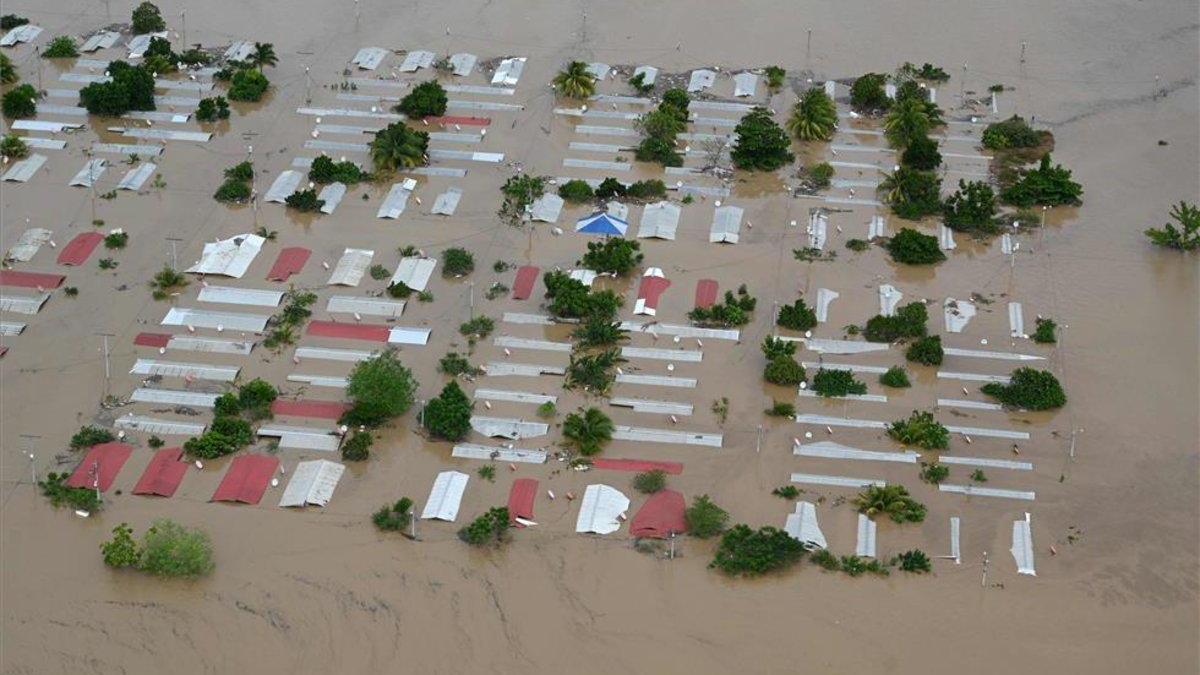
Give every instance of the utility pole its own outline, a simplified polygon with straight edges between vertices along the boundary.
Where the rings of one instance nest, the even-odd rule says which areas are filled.
[[[43,438],[39,435],[29,434],[20,434],[20,438],[26,443],[26,449],[23,454],[27,456],[30,461],[31,476],[33,484],[37,485],[37,479],[36,458],[35,454],[31,448],[37,440]]]
[[[305,72],[306,84],[305,97],[306,103],[311,103],[311,86],[312,82],[310,72],[310,66],[305,65]]]
[[[469,284],[469,320],[473,320],[474,298],[474,283],[472,280]]]
[[[1026,62],[1026,55],[1025,57],[1026,52],[1027,42],[1023,40],[1020,44],[1020,58],[1019,60],[1022,65]]]
[[[186,52],[187,43],[186,17],[186,9],[181,10],[182,34],[182,43],[184,46]]]
[[[177,243],[182,242],[182,239],[175,237],[168,237],[165,239],[171,243],[171,254],[172,270],[178,270],[177,257]]]
[[[258,196],[256,186],[256,176],[257,172],[253,167],[252,161],[253,145],[247,145],[247,161],[251,163],[252,175],[251,179],[252,187],[251,197],[254,222],[256,229],[258,225],[257,212]]]
[[[967,76],[968,64],[963,62],[962,71],[962,79],[960,82],[960,106],[965,107],[966,103],[965,98],[965,83]]]
[[[109,356],[110,358],[109,337],[115,337],[115,335],[110,333],[95,333],[95,335],[102,337],[105,381],[104,394],[107,397],[109,393],[110,373],[111,375]]]
[[[38,90],[39,94],[43,90],[42,73],[42,60],[40,52],[40,46],[35,46],[35,59],[37,63]]]
[[[981,587],[986,588],[987,580],[988,566],[989,562],[988,558],[988,554],[985,550],[983,553],[983,561],[982,574]]]
[[[811,42],[812,30],[808,28],[807,32],[806,43],[806,68],[811,56]]]

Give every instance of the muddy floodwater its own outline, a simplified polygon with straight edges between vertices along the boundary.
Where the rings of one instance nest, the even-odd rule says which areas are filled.
[[[57,288],[37,315],[3,315],[28,325],[0,360],[0,671],[7,673],[993,673],[1196,673],[1200,668],[1199,258],[1151,247],[1141,231],[1166,222],[1170,204],[1198,201],[1200,18],[1195,0],[1155,2],[586,2],[168,1],[160,3],[173,40],[222,48],[244,39],[273,43],[280,63],[265,70],[274,87],[261,104],[238,105],[208,143],[167,141],[154,181],[108,200],[69,183],[93,141],[135,143],[106,127],[147,125],[41,112],[37,120],[86,122],[60,149],[34,149],[48,160],[28,182],[0,186],[4,251],[31,227],[49,228],[58,250],[98,219],[131,235],[125,250],[98,249],[82,267],[59,267],[48,244],[16,270],[64,273],[77,297]],[[714,196],[685,203],[675,242],[643,238],[644,266],[660,267],[670,283],[654,320],[686,324],[697,280],[714,279],[723,291],[745,283],[759,305],[738,341],[633,335],[631,346],[703,349],[700,363],[630,359],[627,372],[695,378],[695,389],[618,385],[615,394],[693,404],[675,428],[723,435],[722,447],[613,441],[605,455],[682,462],[686,468],[668,482],[688,498],[707,493],[738,522],[781,527],[792,504],[770,494],[796,471],[903,482],[929,509],[923,524],[877,523],[880,558],[919,547],[934,557],[932,574],[849,577],[807,565],[756,580],[729,579],[707,568],[716,542],[680,537],[674,561],[635,549],[627,527],[607,536],[575,534],[579,499],[588,483],[610,484],[642,504],[627,472],[569,470],[565,463],[498,465],[494,483],[475,475],[480,461],[450,458],[451,445],[419,436],[414,409],[381,434],[368,462],[350,463],[327,508],[278,508],[285,479],[255,506],[208,502],[230,459],[192,468],[169,500],[129,494],[152,454],[146,433],[130,433],[134,451],[97,513],[85,519],[49,505],[30,478],[76,466],[67,440],[83,424],[105,425],[128,413],[207,422],[147,403],[102,407],[106,394],[125,402],[143,377],[128,374],[137,358],[240,366],[240,380],[265,377],[291,398],[338,399],[340,390],[287,381],[288,374],[346,376],[350,362],[293,359],[260,346],[247,356],[135,347],[138,332],[187,332],[158,324],[170,306],[198,307],[199,278],[169,301],[153,301],[145,283],[175,255],[181,268],[198,261],[204,243],[265,228],[276,233],[240,280],[209,278],[211,284],[316,291],[313,319],[328,320],[328,297],[379,292],[387,283],[366,276],[356,289],[327,286],[329,271],[347,247],[375,250],[374,261],[393,271],[406,244],[435,257],[452,245],[473,251],[477,269],[468,279],[431,278],[432,303],[411,301],[396,324],[430,329],[429,345],[399,350],[428,400],[444,386],[436,362],[449,348],[467,349],[457,327],[473,313],[497,318],[496,335],[566,341],[566,329],[500,322],[503,312],[540,313],[541,281],[529,301],[483,297],[493,281],[512,286],[514,271],[493,272],[494,261],[571,269],[591,238],[572,232],[586,208],[566,206],[557,225],[514,228],[499,221],[500,184],[516,170],[553,177],[603,178],[607,171],[564,166],[563,158],[613,161],[616,153],[580,149],[571,143],[628,144],[636,139],[577,133],[576,124],[632,127],[629,119],[564,117],[548,82],[569,59],[619,66],[653,65],[675,82],[697,67],[721,69],[707,98],[734,100],[730,72],[779,64],[789,71],[785,88],[769,95],[761,78],[754,101],[784,114],[807,84],[893,71],[903,61],[937,63],[953,77],[938,87],[949,136],[979,134],[982,123],[1019,113],[1055,134],[1055,155],[1084,187],[1082,207],[1050,209],[1043,228],[1022,228],[1015,258],[960,234],[948,260],[932,268],[897,267],[879,246],[858,254],[843,246],[881,213],[891,234],[905,222],[868,204],[832,204],[788,195],[794,176],[665,176],[665,180],[732,190],[723,200],[746,211],[737,245],[709,244]],[[792,440],[804,434],[864,449],[899,450],[880,430],[804,425],[761,414],[774,400],[794,401],[800,413],[889,421],[954,397],[981,400],[977,382],[938,378],[934,368],[910,365],[912,389],[884,389],[870,373],[862,378],[888,401],[823,401],[763,383],[760,342],[773,332],[771,308],[825,288],[840,293],[814,337],[837,338],[879,311],[878,285],[930,302],[930,328],[952,347],[1039,354],[1064,383],[1070,402],[1058,412],[1037,414],[943,407],[936,414],[946,424],[1027,431],[1029,440],[955,436],[950,454],[1032,462],[1033,471],[988,470],[988,487],[1036,492],[1034,501],[947,494],[918,479],[915,465],[796,457]],[[403,88],[367,85],[335,89],[355,52],[368,47],[478,55],[476,71],[446,84],[486,86],[500,57],[529,57],[511,95],[451,92],[451,100],[511,104],[507,109],[456,108],[448,114],[491,117],[486,135],[470,143],[432,141],[431,148],[503,153],[502,163],[434,159],[434,166],[467,168],[465,176],[423,176],[399,220],[375,218],[392,181],[352,187],[333,215],[297,217],[278,203],[230,208],[211,199],[223,169],[251,156],[260,195],[295,158],[318,155],[312,140],[362,144],[369,136],[314,131],[318,125],[383,126],[379,119],[304,115],[297,108],[385,109]],[[200,580],[167,580],[105,568],[97,547],[120,522],[140,531],[163,516],[211,533],[217,568]],[[418,542],[375,531],[369,513],[405,495],[423,507],[435,474],[449,468],[472,475],[456,523],[420,521]],[[534,527],[516,530],[502,548],[475,550],[456,539],[458,527],[506,498],[515,476],[539,480]],[[46,29],[36,44],[128,21],[132,3],[16,0],[3,6]],[[620,424],[666,429],[672,421],[587,398],[547,377],[485,378],[467,384],[558,395],[559,416],[587,402],[601,406]],[[851,489],[802,484],[834,553],[854,552],[856,520]],[[29,44],[6,49],[25,80],[52,92],[46,103],[75,107],[64,73],[102,74],[103,65],[38,59]],[[797,157],[838,161],[839,187],[877,180],[882,137],[845,132],[862,152],[796,147]],[[1009,302],[1061,324],[1054,348],[1009,337]],[[487,338],[476,346],[470,360],[566,365],[564,353],[501,348]],[[797,261],[812,207],[829,205],[828,261]],[[1031,514],[1037,576],[1018,575],[1010,551],[1012,522]],[[285,285],[263,280],[281,247],[311,248],[309,263]],[[948,147],[946,188],[987,168],[968,159],[982,150],[970,140]],[[940,303],[975,296],[979,311],[962,334],[944,331]],[[1015,362],[949,356],[943,370],[1004,376]],[[905,362],[895,349],[825,359],[881,368]],[[454,216],[431,215],[433,200],[451,186],[463,191]],[[301,335],[298,346],[373,349],[379,345]],[[130,168],[118,154],[96,189],[106,194]],[[532,405],[496,402],[489,415],[533,419]],[[949,518],[961,517],[961,564],[949,560]],[[285,448],[275,452],[287,470],[322,453]],[[637,280],[610,286],[625,293],[621,319],[633,319]],[[391,77],[405,56],[389,53],[380,69],[351,77]],[[636,164],[619,179],[664,178],[657,165]],[[632,95],[622,74],[600,83],[600,94]],[[174,379],[161,386],[221,392],[223,385]],[[553,423],[549,434],[517,445],[550,448],[561,436]],[[626,103],[594,102],[591,111],[640,111]],[[423,70],[398,76],[409,84],[435,76]],[[329,154],[366,162],[361,151],[334,149]],[[120,45],[85,58],[124,58]],[[269,314],[271,309],[217,305],[222,310]],[[154,122],[153,128],[201,129],[201,125]],[[950,483],[966,483],[967,468],[955,466]],[[729,398],[723,425],[711,405]],[[846,118],[842,130],[880,126]],[[720,122],[693,132],[731,134]],[[993,114],[987,91],[1003,83]],[[733,112],[693,111],[736,122]]]

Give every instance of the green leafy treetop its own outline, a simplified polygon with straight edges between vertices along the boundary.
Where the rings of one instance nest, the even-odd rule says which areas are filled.
[[[470,430],[471,402],[456,381],[453,380],[447,383],[440,394],[428,402],[422,414],[422,420],[425,427],[434,436],[452,441],[458,441],[465,437]]]
[[[766,108],[756,107],[745,115],[734,130],[738,138],[731,153],[731,158],[735,166],[741,169],[771,171],[778,169],[790,163],[795,157],[789,150],[790,141],[784,130],[774,121]]]
[[[388,350],[373,358],[358,363],[350,374],[346,394],[352,406],[342,417],[343,424],[377,426],[404,413],[412,404],[417,384],[410,370],[403,366],[394,350]]]

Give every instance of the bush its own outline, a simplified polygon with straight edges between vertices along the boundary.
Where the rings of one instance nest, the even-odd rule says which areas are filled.
[[[1043,344],[1052,344],[1056,343],[1056,330],[1057,326],[1056,322],[1049,318],[1038,317],[1036,320],[1036,328],[1031,337],[1036,343]]]
[[[982,469],[974,469],[970,475],[970,479],[975,482],[984,483],[982,482],[987,482],[987,477]]]
[[[840,567],[840,562],[837,556],[826,549],[817,549],[811,553],[809,558],[810,562],[818,566],[827,571],[837,571]]]
[[[919,339],[909,346],[905,355],[907,360],[929,366],[941,365],[944,357],[944,352],[940,336],[926,336]]]
[[[29,149],[27,144],[19,137],[11,133],[4,136],[2,141],[0,141],[0,155],[7,158],[14,159],[21,159],[25,157],[29,154]]]
[[[458,531],[458,535],[461,540],[473,546],[481,546],[489,544],[498,544],[503,540],[509,527],[509,513],[507,507],[493,507],[466,526]]]
[[[798,331],[808,330],[816,326],[818,322],[815,311],[807,306],[803,298],[800,298],[791,305],[785,305],[781,306],[775,323],[782,327]]]
[[[926,322],[928,318],[927,308],[920,302],[912,302],[897,308],[893,316],[877,315],[869,319],[862,332],[866,340],[873,342],[892,342],[899,339],[923,337],[926,333]]]
[[[719,534],[724,531],[729,518],[729,514],[713,502],[708,495],[704,494],[694,498],[692,505],[686,509],[684,514],[688,532],[692,536],[704,539],[710,538]]]
[[[635,151],[635,157],[638,161],[659,163],[665,167],[678,167],[683,165],[683,157],[677,151],[673,141],[664,138],[654,137],[647,137],[640,142]]]
[[[448,98],[445,89],[435,80],[430,80],[417,85],[393,109],[413,119],[443,115],[447,109]]]
[[[562,318],[574,318],[599,317],[608,320],[613,319],[622,303],[622,298],[609,290],[593,292],[581,282],[560,271],[554,271],[544,274],[543,280],[547,290],[546,295],[551,301],[547,308],[552,315]]]
[[[765,72],[768,88],[773,90],[781,88],[784,84],[786,73],[786,69],[774,65],[766,67]]]
[[[593,190],[589,184],[585,181],[577,179],[573,179],[566,182],[558,188],[558,195],[566,201],[578,203],[587,202],[593,199],[595,195]]]
[[[222,96],[215,96],[201,99],[195,112],[195,116],[198,121],[205,122],[212,122],[221,119],[226,119],[230,117],[230,110],[227,99]]]
[[[370,455],[370,448],[373,443],[373,437],[371,433],[362,431],[355,431],[353,435],[341,445],[341,451],[342,459],[346,461],[364,461],[368,459]]]
[[[155,85],[153,75],[143,66],[134,66],[122,61],[113,61],[107,66],[111,81],[92,83],[80,90],[80,105],[85,108],[92,114],[107,116],[119,116],[131,110],[155,110],[154,95]]]
[[[475,261],[472,253],[462,248],[454,247],[446,249],[443,253],[443,258],[442,277],[454,277],[466,275],[470,273],[474,270]]]
[[[562,426],[562,434],[570,443],[574,447],[584,456],[591,456],[599,453],[604,445],[610,440],[615,427],[611,419],[599,409],[594,407],[589,407],[567,415]]]
[[[841,397],[849,395],[862,395],[867,393],[867,386],[854,378],[853,372],[849,370],[829,369],[821,368],[814,377],[811,389],[822,397]]]
[[[151,435],[147,441],[148,446],[153,449],[158,449],[165,445],[165,441],[161,438],[156,435]]]
[[[624,184],[615,178],[611,177],[607,177],[601,181],[594,193],[598,199],[606,200],[616,197],[624,197],[627,193],[627,189]]]
[[[654,179],[649,179],[634,182],[627,188],[626,193],[629,198],[642,200],[660,199],[666,196],[666,186],[662,180]]]
[[[270,406],[277,398],[278,392],[274,385],[260,378],[256,378],[239,387],[238,399],[241,409],[245,411],[268,411]]]
[[[466,357],[454,352],[449,352],[438,361],[438,371],[451,376],[457,376],[463,374],[475,374],[479,372],[479,369],[471,365]]]
[[[0,84],[6,85],[14,83],[19,80],[19,76],[10,58],[5,53],[0,53]]]
[[[743,524],[735,526],[723,535],[710,566],[730,576],[757,576],[789,567],[801,560],[806,551],[803,545],[784,531],[773,527],[762,527],[756,531]]]
[[[166,25],[164,20],[158,7],[152,3],[147,1],[140,4],[132,11],[132,29],[135,34],[141,34],[159,32],[166,30]]]
[[[7,31],[12,29],[29,23],[29,19],[13,14],[7,14],[0,17],[0,30]]]
[[[756,298],[750,296],[745,285],[739,287],[736,297],[732,291],[726,291],[723,302],[715,304],[707,308],[694,307],[688,314],[689,319],[703,326],[732,327],[748,324],[750,320],[749,313],[754,311],[756,304]]]
[[[386,289],[389,296],[395,298],[407,298],[411,296],[414,291],[402,281],[398,281],[391,284]]]
[[[39,95],[31,84],[22,84],[5,93],[0,101],[0,106],[5,117],[11,119],[33,117],[36,113],[36,101]]]
[[[831,185],[831,180],[835,173],[835,169],[827,162],[820,162],[804,168],[804,174],[810,186],[816,190],[826,189]]]
[[[228,99],[236,101],[246,101],[255,102],[259,101],[270,86],[270,82],[261,72],[251,69],[241,69],[232,75],[228,92]]]
[[[352,406],[342,417],[342,424],[374,427],[402,414],[411,406],[417,384],[410,371],[402,365],[394,350],[388,350],[373,358],[358,363],[350,374],[346,394]]]
[[[1051,157],[1048,152],[1042,158],[1037,169],[1022,171],[1019,180],[1002,191],[1001,198],[1006,203],[1021,207],[1029,207],[1035,205],[1077,205],[1081,203],[1082,185],[1071,180],[1072,172],[1061,165],[1051,165]]]
[[[910,220],[916,220],[939,212],[942,205],[940,193],[941,179],[935,172],[922,171],[903,165],[880,183],[878,190],[884,194],[884,200],[899,217]]]
[[[643,71],[632,76],[628,81],[629,85],[639,94],[646,94],[653,90],[653,85],[645,83],[645,74]]]
[[[84,426],[72,436],[69,442],[70,449],[75,450],[89,448],[95,445],[114,441],[117,437],[109,430],[93,426]]]
[[[352,185],[364,180],[369,177],[354,163],[350,161],[335,162],[327,156],[323,155],[314,159],[310,168],[308,175],[309,180],[319,184],[326,184],[335,182]]]
[[[852,107],[860,111],[870,112],[887,109],[890,104],[890,100],[886,95],[884,88],[887,79],[886,75],[875,73],[866,73],[855,80],[851,88],[850,99]]]
[[[784,499],[793,500],[799,496],[801,492],[799,488],[794,485],[786,485],[774,489],[771,494]]]
[[[777,417],[792,418],[796,415],[796,409],[793,403],[782,401],[773,401],[772,407],[764,411],[768,416]]]
[[[491,464],[487,464],[478,468],[477,473],[481,478],[494,483],[496,472],[495,465]]]
[[[214,415],[218,417],[223,416],[235,416],[240,414],[241,410],[241,406],[236,394],[232,392],[227,392],[215,398],[214,407]]]
[[[921,465],[920,477],[923,481],[934,484],[939,484],[949,476],[950,471],[950,467],[937,463],[928,463],[922,462]]]
[[[736,167],[749,170],[773,171],[793,161],[794,156],[790,151],[790,141],[784,130],[774,121],[766,108],[756,107],[744,116],[735,129],[737,139],[731,152],[731,159]]]
[[[782,357],[791,357],[795,354],[796,348],[796,342],[774,337],[768,336],[763,342],[760,348],[767,359],[769,361]]]
[[[383,506],[372,515],[372,521],[378,529],[386,531],[400,531],[406,528],[411,523],[413,502],[410,498],[404,497],[393,504]]]
[[[139,567],[142,571],[161,576],[199,576],[211,572],[214,567],[211,542],[207,534],[199,529],[187,528],[169,519],[159,519],[154,522],[144,535],[142,540]]]
[[[501,192],[522,210],[544,194],[547,178],[543,176],[536,176],[525,174],[518,174],[510,177],[501,188]]]
[[[253,179],[254,173],[252,162],[247,160],[226,169],[223,174],[226,179],[231,181],[248,182]]]
[[[938,149],[938,144],[932,139],[927,136],[919,136],[910,140],[901,157],[901,163],[914,169],[922,171],[933,171],[942,164],[942,156]]]
[[[765,380],[773,384],[787,386],[797,386],[806,380],[805,368],[792,357],[782,356],[770,360],[764,370],[763,376]]]
[[[582,266],[600,273],[611,273],[621,276],[625,276],[643,261],[643,256],[640,252],[640,243],[634,240],[616,237],[608,238],[601,242],[587,242],[587,251],[581,259]]]
[[[909,388],[911,384],[906,371],[901,366],[892,366],[887,371],[880,375],[880,382],[885,386],[895,388]]]
[[[913,445],[928,450],[943,450],[949,448],[949,433],[945,426],[936,421],[930,412],[913,411],[909,418],[895,421],[890,425],[887,431],[888,436],[905,445]]]
[[[325,201],[318,198],[317,192],[313,189],[304,189],[296,192],[286,197],[285,202],[286,206],[302,212],[317,212],[325,205]]]
[[[943,261],[947,258],[940,248],[938,238],[931,235],[926,235],[910,228],[903,228],[887,243],[887,248],[893,260],[900,263],[917,265],[932,264]]]
[[[1174,206],[1170,214],[1172,219],[1178,223],[1178,229],[1173,223],[1167,223],[1161,228],[1150,228],[1144,231],[1146,235],[1156,245],[1183,251],[1192,251],[1200,248],[1200,210],[1194,205],[1182,201]]]
[[[458,441],[465,437],[470,430],[471,402],[455,380],[446,384],[440,394],[428,402],[422,414],[423,425],[433,436],[451,441]]]
[[[96,490],[89,488],[79,488],[69,487],[64,484],[70,475],[65,472],[61,473],[49,472],[44,480],[38,482],[39,487],[50,502],[52,506],[56,508],[65,505],[73,509],[85,511],[89,513],[97,511],[101,504]]]
[[[137,565],[140,559],[141,555],[136,542],[132,536],[132,530],[127,523],[123,522],[112,530],[113,539],[102,543],[100,547],[104,562],[107,566],[117,568],[131,567]]]
[[[912,499],[905,487],[897,484],[890,484],[882,487],[871,485],[857,495],[853,501],[860,512],[868,516],[887,514],[895,523],[916,522],[922,522],[926,514],[926,506]]]
[[[905,552],[896,557],[892,562],[898,565],[901,570],[914,573],[927,573],[931,571],[931,563],[927,555],[922,551],[918,549]]]
[[[581,324],[571,333],[571,337],[578,341],[576,346],[583,348],[604,347],[628,340],[628,331],[621,328],[621,323],[617,321],[611,321],[606,317],[595,315],[591,315],[584,318]]]
[[[249,423],[245,420],[232,416],[216,416],[210,424],[208,433],[214,433],[228,440],[239,447],[249,444],[253,441],[253,432]]]
[[[555,403],[551,401],[546,401],[538,406],[536,410],[538,417],[546,419],[556,417],[557,411]]]
[[[1067,401],[1065,393],[1060,383],[1052,373],[1031,368],[1018,368],[1011,373],[1010,383],[1005,384],[993,382],[986,384],[981,388],[982,392],[997,399],[1007,407],[1029,410],[1044,410],[1062,407]]]
[[[479,339],[485,339],[494,329],[495,324],[492,318],[485,316],[478,316],[465,323],[460,324],[459,330],[462,335]]]
[[[79,56],[79,51],[74,39],[68,36],[59,36],[52,39],[41,52],[42,58],[71,58]]]
[[[943,204],[943,215],[946,226],[957,231],[986,231],[992,228],[996,207],[995,194],[989,185],[981,181],[967,182],[960,180],[958,189]]]
[[[996,150],[1003,150],[1013,148],[1030,148],[1038,146],[1042,140],[1041,134],[1030,127],[1022,117],[1015,115],[1009,119],[991,124],[986,127],[982,135],[982,143],[985,148]]]
[[[185,288],[189,282],[183,274],[169,267],[164,266],[160,271],[156,273],[149,285],[153,290],[153,295],[154,299],[159,300],[166,299],[172,291],[179,289]]]
[[[845,244],[846,248],[856,252],[864,252],[870,248],[870,242],[862,239],[853,238],[846,240]]]
[[[667,480],[665,471],[658,469],[636,474],[633,480],[633,485],[635,489],[644,494],[651,494],[660,491],[666,487]]]
[[[120,232],[113,232],[105,236],[103,241],[105,248],[110,250],[115,249],[123,249],[127,245],[129,238],[128,233],[122,231]]]

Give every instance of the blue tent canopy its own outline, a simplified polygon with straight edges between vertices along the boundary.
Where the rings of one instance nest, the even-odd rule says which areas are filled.
[[[624,236],[628,228],[627,222],[606,212],[598,212],[577,221],[576,232],[581,232],[586,234],[601,235]]]

